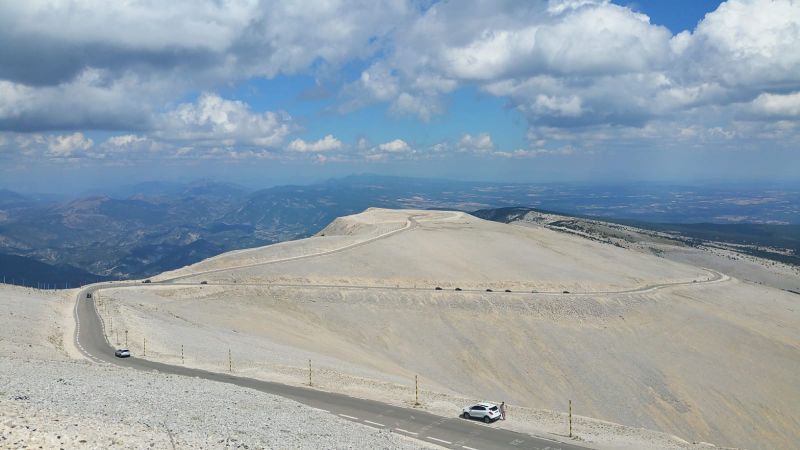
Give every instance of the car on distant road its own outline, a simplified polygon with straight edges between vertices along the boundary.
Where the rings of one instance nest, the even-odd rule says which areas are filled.
[[[150,279],[147,279],[142,282],[143,283],[147,284],[151,283],[151,280]]]
[[[434,289],[438,291],[442,290],[442,288],[437,286],[437,287]]]
[[[206,281],[201,281],[200,285],[201,284],[202,285],[206,285],[209,283]]]
[[[486,424],[501,419],[501,413],[499,407],[494,404],[486,402],[481,402],[464,408],[461,416],[466,419],[474,419],[483,420]]]
[[[127,349],[119,349],[115,351],[115,357],[122,358],[126,358],[131,356],[130,353],[131,352]]]
[[[455,291],[462,291],[462,289],[458,287],[457,288],[456,286]]]
[[[92,298],[92,294],[91,293],[87,293],[86,296],[87,299],[91,299]]]
[[[506,293],[510,293],[513,292],[509,289],[506,289],[505,291]]]
[[[491,289],[486,289],[486,292],[493,292],[493,290]]]

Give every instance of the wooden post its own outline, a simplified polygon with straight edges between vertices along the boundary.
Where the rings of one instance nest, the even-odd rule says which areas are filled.
[[[309,364],[308,379],[308,384],[310,388],[312,385],[312,362],[310,358],[309,360]]]
[[[419,406],[420,405],[419,400],[418,379],[418,375],[415,375],[415,401],[414,405],[417,406]]]
[[[184,363],[184,346],[182,343],[181,348],[181,360],[182,366]]]
[[[146,338],[147,337],[143,338],[143,356],[146,356]]]
[[[572,409],[571,400],[569,400],[569,436],[571,439],[573,435],[572,430]]]
[[[128,331],[126,328],[125,333],[125,346],[127,349],[128,345]]]
[[[233,373],[232,372],[232,360],[231,351],[229,348],[229,372]]]

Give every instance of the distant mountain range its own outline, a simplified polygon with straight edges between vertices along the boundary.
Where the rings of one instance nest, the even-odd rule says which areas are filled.
[[[115,188],[107,193],[97,192],[72,200],[56,200],[51,196],[31,196],[0,189],[0,275],[19,283],[24,278],[26,284],[67,282],[77,284],[90,280],[142,278],[189,264],[231,250],[258,246],[313,235],[337,217],[359,212],[369,207],[474,210],[515,206],[544,208],[570,214],[655,222],[725,222],[800,223],[800,189],[767,188],[749,189],[704,189],[663,185],[605,186],[543,185],[476,182],[357,175],[304,186],[281,186],[254,191],[233,184],[204,181],[185,184],[154,182]]]

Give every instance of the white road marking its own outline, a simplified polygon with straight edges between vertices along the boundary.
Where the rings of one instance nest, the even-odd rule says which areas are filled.
[[[409,431],[404,429],[399,428],[395,428],[395,430],[401,432],[416,436],[419,433]]]
[[[426,437],[426,438],[431,440],[439,442],[450,445],[452,442],[444,440],[429,436]]]
[[[345,414],[338,414],[339,416],[353,420],[360,420],[356,417],[350,416]]]
[[[364,422],[370,424],[382,427],[385,427],[385,425],[380,423],[375,422],[368,420],[365,419]]]
[[[330,411],[328,410],[323,409],[314,407],[311,408],[321,412],[330,413]]]
[[[477,450],[477,449],[467,446],[463,446],[461,447],[467,450]]]

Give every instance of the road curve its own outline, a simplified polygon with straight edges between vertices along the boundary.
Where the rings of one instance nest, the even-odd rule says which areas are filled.
[[[447,448],[471,450],[519,449],[542,450],[579,450],[587,448],[571,444],[502,429],[475,421],[471,421],[455,417],[441,417],[419,410],[302,387],[283,384],[180,366],[161,363],[135,357],[125,359],[115,358],[113,354],[115,349],[106,340],[103,323],[97,312],[94,301],[96,292],[106,288],[142,285],[138,283],[105,283],[84,288],[78,293],[74,313],[76,321],[75,343],[78,349],[90,360],[99,364],[109,364],[137,370],[150,371],[200,378],[227,383],[284,397],[373,428],[383,428],[405,436]]]
[[[406,436],[448,448],[462,448],[466,450],[496,449],[577,450],[586,448],[572,444],[510,431],[454,417],[450,418],[438,416],[423,411],[318,390],[191,368],[183,366],[165,364],[138,358],[121,359],[113,357],[114,349],[106,339],[102,320],[97,313],[94,301],[95,293],[105,288],[114,288],[131,286],[148,287],[160,285],[196,285],[196,283],[179,283],[180,280],[212,273],[272,264],[342,252],[416,227],[417,223],[413,215],[402,228],[356,243],[339,248],[318,253],[184,275],[149,284],[126,282],[98,284],[86,287],[78,293],[74,312],[76,323],[75,342],[78,349],[90,360],[100,364],[110,364],[140,370],[154,370],[159,372],[207,379],[253,389],[281,396],[375,428],[385,428]],[[728,277],[716,271],[705,269],[712,275],[708,280],[654,284],[626,290],[595,292],[574,292],[570,295],[620,294],[642,293],[675,286],[726,281]],[[428,290],[432,288],[410,288],[375,286],[293,285],[282,285],[286,287],[349,289]],[[561,295],[561,292],[536,292],[541,295]]]
[[[373,242],[417,227],[418,223],[415,218],[420,215],[410,215],[403,227],[364,240],[333,249],[307,254],[248,264],[208,270],[189,274],[181,275],[161,280],[161,282],[167,282],[171,283],[179,280],[196,277],[204,275],[269,265],[323,256],[338,253],[371,243]]]

